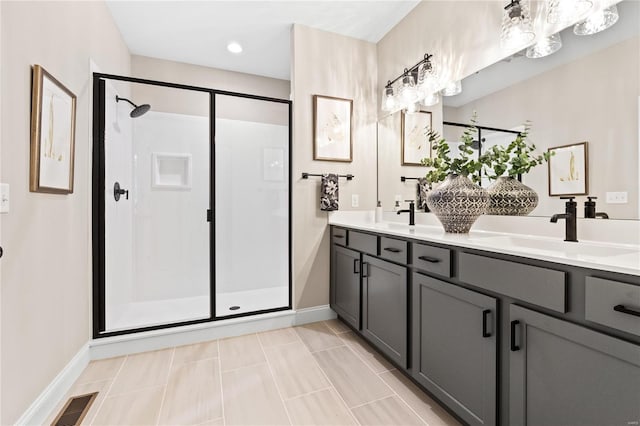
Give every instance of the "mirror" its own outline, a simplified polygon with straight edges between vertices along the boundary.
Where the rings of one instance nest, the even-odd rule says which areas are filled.
[[[628,0],[618,4],[619,21],[609,29],[591,36],[575,36],[572,26],[561,32],[563,47],[556,53],[537,60],[525,57],[524,50],[463,79],[461,94],[442,98],[441,104],[432,107],[435,128],[449,143],[453,154],[463,128],[450,123],[467,124],[473,112],[477,111],[478,125],[491,129],[482,129],[479,153],[495,144],[509,144],[528,119],[532,124],[529,142],[535,144],[540,154],[550,148],[587,142],[587,194],[576,196],[581,216],[586,195],[597,197],[597,212],[607,212],[611,219],[640,219],[639,137],[640,75],[640,3]],[[401,177],[414,178],[425,176],[426,167],[401,165],[402,135],[402,111],[380,118],[378,125],[378,197],[385,210],[392,210],[396,199],[416,199],[417,181],[412,179],[401,181]],[[564,211],[564,200],[549,195],[549,172],[546,164],[538,166],[522,177],[522,181],[539,193],[539,204],[531,216],[547,216]],[[614,198],[615,193],[626,193],[627,203],[607,203],[607,195]],[[491,183],[484,178],[483,187]]]

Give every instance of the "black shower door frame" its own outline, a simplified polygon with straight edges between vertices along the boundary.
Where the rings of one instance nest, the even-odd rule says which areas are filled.
[[[288,310],[292,309],[292,266],[292,100],[282,99],[181,84],[101,73],[93,73],[93,137],[92,160],[92,275],[93,335],[94,339],[190,325]],[[210,97],[209,124],[210,173],[209,192],[209,209],[203,213],[203,218],[209,222],[210,236],[210,314],[208,318],[163,324],[113,331],[106,331],[105,230],[105,209],[106,205],[105,188],[105,80],[113,80],[208,93]],[[215,217],[215,150],[216,120],[216,95],[234,97],[285,104],[288,106],[288,279],[288,306],[228,315],[220,317],[216,316],[216,279],[215,268],[216,262]]]

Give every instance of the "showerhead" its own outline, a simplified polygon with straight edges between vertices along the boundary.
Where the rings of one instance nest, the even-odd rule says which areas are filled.
[[[150,110],[150,105],[148,104],[143,104],[138,106],[128,99],[117,96],[116,97],[116,102],[119,102],[121,100],[125,101],[132,105],[134,107],[132,111],[130,112],[130,116],[131,118],[135,118],[139,117],[143,115]]]

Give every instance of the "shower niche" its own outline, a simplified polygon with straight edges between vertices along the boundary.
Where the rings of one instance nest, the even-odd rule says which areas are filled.
[[[205,322],[291,309],[290,125],[291,101],[192,86],[103,74],[94,74],[93,97],[93,278],[94,338]],[[272,169],[264,170],[266,152]],[[116,183],[122,196],[114,197]],[[245,265],[248,258],[252,259],[252,268]]]
[[[151,156],[152,166],[152,180],[151,187],[157,189],[166,189],[187,190],[191,188],[192,176],[192,155],[181,153],[158,153],[154,152]]]

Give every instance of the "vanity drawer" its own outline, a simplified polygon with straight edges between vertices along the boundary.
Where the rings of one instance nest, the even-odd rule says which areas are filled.
[[[636,286],[615,281],[592,277],[586,277],[585,282],[585,319],[597,323],[629,333],[640,336],[640,286]]]
[[[567,312],[566,293],[566,272],[528,265],[466,253],[460,253],[459,260],[459,279],[464,282],[517,299],[563,313]]]
[[[408,253],[408,243],[405,241],[384,237],[381,237],[380,248],[380,257],[399,263],[406,265],[407,261]]]
[[[442,248],[419,244],[413,244],[412,265],[416,268],[445,277],[451,277],[451,250]]]
[[[338,244],[346,246],[347,244],[347,230],[342,228],[335,228],[334,226],[332,236],[332,242]]]
[[[354,231],[349,231],[348,246],[353,249],[373,255],[377,255],[377,236]]]

